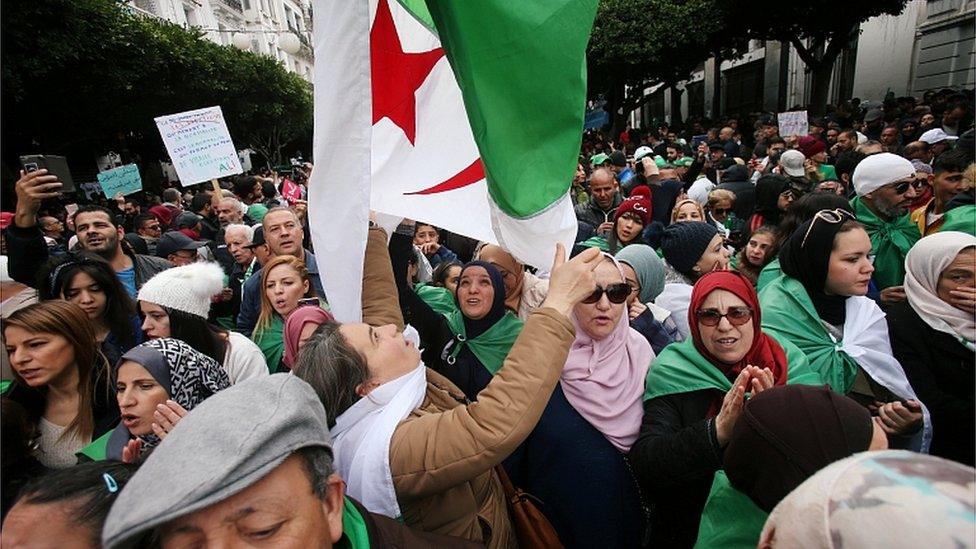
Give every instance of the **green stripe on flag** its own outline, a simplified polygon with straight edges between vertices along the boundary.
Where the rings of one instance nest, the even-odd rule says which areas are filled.
[[[398,3],[433,34],[437,36],[437,31],[430,13],[424,0],[398,0]]]
[[[575,172],[584,120],[586,85],[585,52],[597,7],[597,0],[534,0],[530,2],[514,2],[510,0],[427,0],[427,5],[463,95],[468,118],[484,164],[491,198],[504,213],[517,218],[530,217],[544,210],[566,194]]]

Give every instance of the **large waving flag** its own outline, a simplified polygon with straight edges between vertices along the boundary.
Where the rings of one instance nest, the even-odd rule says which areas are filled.
[[[335,316],[342,321],[359,321],[362,262],[368,210],[426,221],[469,237],[500,244],[526,263],[546,268],[551,262],[555,241],[571,246],[577,229],[568,190],[576,167],[585,110],[585,51],[598,0],[535,0],[526,3],[507,0],[332,0],[315,3],[315,105],[314,168],[310,184],[309,211],[319,270]]]

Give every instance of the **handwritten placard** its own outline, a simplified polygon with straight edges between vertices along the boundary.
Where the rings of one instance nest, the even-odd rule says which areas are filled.
[[[243,172],[240,160],[229,133],[220,106],[201,109],[158,117],[154,119],[183,187]]]
[[[98,182],[107,198],[115,197],[118,192],[125,196],[142,190],[142,183],[139,171],[136,164],[128,164],[120,167],[105,171],[97,174]]]
[[[779,134],[781,137],[800,136],[805,136],[809,134],[808,118],[807,111],[791,111],[778,113],[777,118]]]
[[[282,183],[281,192],[282,196],[287,200],[289,204],[295,204],[299,199],[300,201],[302,195],[300,186],[293,182],[292,180],[285,178]]]

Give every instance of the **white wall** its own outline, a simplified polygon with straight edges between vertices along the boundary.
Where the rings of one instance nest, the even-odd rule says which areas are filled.
[[[872,18],[862,24],[858,43],[853,96],[868,100],[882,100],[889,89],[897,96],[909,95],[911,83],[916,26],[920,15],[924,16],[925,0],[911,0],[900,16],[880,16]]]

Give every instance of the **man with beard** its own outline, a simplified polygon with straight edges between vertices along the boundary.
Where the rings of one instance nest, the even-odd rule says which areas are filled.
[[[44,169],[22,174],[15,186],[17,201],[14,222],[8,229],[9,271],[13,279],[28,285],[36,285],[36,275],[48,258],[48,249],[37,223],[37,213],[43,200],[58,197],[62,183]],[[110,211],[100,206],[88,205],[81,207],[72,217],[81,249],[99,255],[109,262],[129,294],[134,298],[142,284],[156,274],[172,266],[170,262],[163,259],[134,253],[122,245],[124,230],[116,221]]]
[[[910,206],[916,195],[916,169],[909,160],[891,153],[878,153],[864,158],[855,168],[852,179],[857,196],[850,202],[858,221],[863,225],[871,240],[875,271],[873,277],[874,282],[881,291],[881,302],[886,305],[905,299],[905,293],[902,285],[905,274],[904,266],[906,253],[921,237],[918,227],[911,222],[909,214]]]

